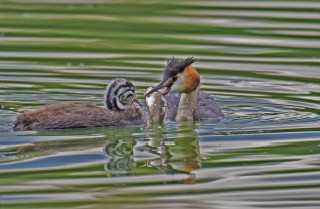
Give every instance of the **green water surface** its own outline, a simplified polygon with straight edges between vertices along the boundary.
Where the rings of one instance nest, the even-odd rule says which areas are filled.
[[[320,57],[320,1],[243,1],[217,1],[161,0],[157,1],[59,0],[1,0],[0,5],[0,208],[216,208],[320,208]],[[145,105],[143,94],[147,87],[157,85],[167,61],[172,56],[182,59],[193,56],[197,59],[195,66],[201,75],[201,89],[214,97],[226,116],[221,120],[184,123],[168,122],[160,126],[111,127],[94,129],[44,131],[12,131],[12,124],[18,114],[51,103],[74,103],[91,102],[102,106],[105,86],[115,77],[124,77],[133,82],[137,89],[138,98]]]

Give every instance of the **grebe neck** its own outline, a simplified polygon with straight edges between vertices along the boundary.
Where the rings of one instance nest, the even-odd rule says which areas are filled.
[[[176,121],[193,121],[194,119],[194,114],[198,98],[198,96],[200,89],[200,83],[195,90],[190,93],[183,93],[180,100],[176,117]]]

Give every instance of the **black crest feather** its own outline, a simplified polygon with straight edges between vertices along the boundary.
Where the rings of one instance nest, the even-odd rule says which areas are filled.
[[[162,80],[163,82],[179,73],[182,73],[185,69],[186,68],[190,65],[194,63],[195,61],[194,57],[189,57],[185,60],[180,61],[173,56],[172,58],[167,61],[167,65],[165,70],[162,76]]]
[[[194,57],[188,57],[185,61],[181,61],[180,63],[180,67],[184,69],[195,62],[195,61]]]
[[[185,68],[194,63],[195,61],[194,57],[188,57],[186,60],[182,61],[178,60],[173,56],[172,58],[167,61],[167,68],[173,70],[178,70],[178,72],[183,72]]]
[[[174,56],[172,58],[167,61],[167,67],[171,68],[175,68],[179,63],[179,59],[178,61]]]

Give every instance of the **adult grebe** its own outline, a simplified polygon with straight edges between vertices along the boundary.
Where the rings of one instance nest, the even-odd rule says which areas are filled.
[[[20,114],[18,115],[14,124],[14,130],[50,129],[66,129],[77,128],[100,127],[110,126],[133,125],[145,124],[146,120],[145,112],[141,111],[139,108],[135,107],[134,103],[139,103],[135,96],[135,89],[133,84],[125,79],[121,78],[115,78],[111,82],[107,87],[105,92],[104,101],[105,108],[92,104],[51,104],[37,110]]]
[[[205,119],[221,118],[223,115],[219,107],[211,96],[205,92],[200,91],[200,76],[196,69],[192,65],[195,61],[193,57],[190,57],[183,61],[179,61],[173,57],[172,59],[168,60],[167,65],[163,73],[161,82],[155,87],[147,92],[146,95],[147,97],[153,93],[159,90],[161,94],[165,96],[165,101],[166,99],[168,109],[166,117],[167,120],[186,121],[191,121]],[[169,92],[176,93],[181,93],[179,94],[168,94]]]

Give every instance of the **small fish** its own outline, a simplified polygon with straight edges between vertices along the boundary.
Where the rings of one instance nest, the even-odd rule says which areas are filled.
[[[152,122],[156,122],[161,123],[163,122],[166,116],[167,110],[167,104],[164,98],[160,92],[156,91],[150,95],[146,96],[146,100],[148,108],[149,116],[150,114],[150,119]],[[153,87],[149,87],[147,90],[148,93],[152,88]]]

